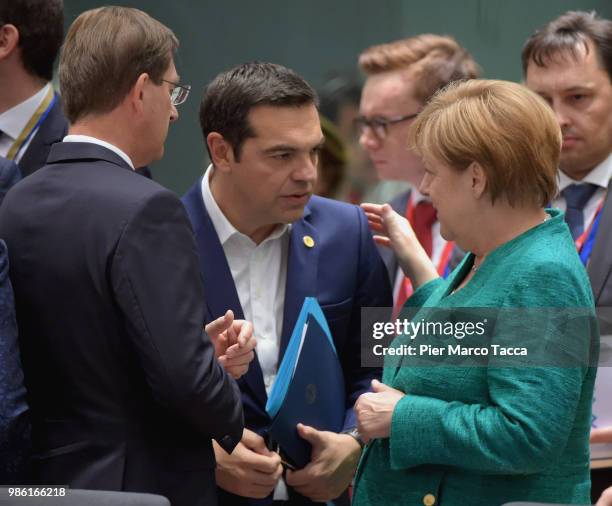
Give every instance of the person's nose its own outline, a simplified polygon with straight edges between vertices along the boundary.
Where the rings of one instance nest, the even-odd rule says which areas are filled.
[[[318,165],[316,157],[308,156],[304,160],[300,165],[293,173],[293,180],[303,182],[314,184],[316,182],[317,176]]]
[[[419,192],[423,195],[429,197],[429,179],[427,174],[425,174],[421,180],[421,181],[418,188]]]
[[[367,151],[374,151],[380,148],[381,144],[381,140],[375,135],[371,127],[367,126],[363,128],[363,129],[359,138],[359,142],[363,149]]]
[[[178,119],[179,115],[178,111],[175,105],[173,103],[171,106],[170,121],[171,123],[176,121]]]
[[[570,114],[566,107],[563,106],[563,104],[553,102],[552,107],[554,113],[557,119],[559,125],[562,130],[568,127],[572,123]]]

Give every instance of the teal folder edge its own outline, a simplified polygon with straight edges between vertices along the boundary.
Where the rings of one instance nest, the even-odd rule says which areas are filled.
[[[334,352],[337,353],[331,334],[328,323],[318,302],[315,297],[306,297],[303,304],[293,330],[276,378],[266,404],[266,412],[272,419],[276,416],[282,405],[287,393],[294,372],[300,349],[300,345],[305,325],[309,316],[312,315],[316,320],[324,331]]]

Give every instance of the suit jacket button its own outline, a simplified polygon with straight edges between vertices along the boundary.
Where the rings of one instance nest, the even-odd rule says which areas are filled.
[[[432,494],[426,494],[423,498],[423,504],[426,506],[432,506],[435,504],[436,500],[435,496]]]

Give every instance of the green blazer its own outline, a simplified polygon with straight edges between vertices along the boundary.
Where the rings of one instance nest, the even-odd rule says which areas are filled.
[[[410,367],[386,357],[383,382],[406,393],[393,412],[390,438],[375,440],[366,446],[357,472],[353,506],[427,505],[458,506],[496,506],[512,501],[532,501],[554,503],[590,504],[589,447],[592,395],[596,369],[599,339],[590,285],[561,212],[549,209],[550,219],[504,244],[489,254],[466,286],[455,293],[451,293],[471,269],[474,257],[470,253],[447,280],[437,279],[419,287],[406,306],[448,308],[555,308],[556,320],[529,325],[531,336],[555,357],[578,350],[580,362],[572,361],[559,365],[553,357],[547,364],[539,355],[530,367],[505,366],[489,356],[487,367],[463,366]],[[490,339],[502,345],[522,346],[524,340],[516,331],[516,321],[500,318]],[[577,309],[587,315],[588,327],[578,333],[565,316]],[[419,341],[397,336],[393,346]],[[520,310],[506,313],[521,316]]]

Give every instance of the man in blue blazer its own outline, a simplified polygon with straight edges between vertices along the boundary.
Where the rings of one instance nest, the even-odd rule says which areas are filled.
[[[265,63],[244,64],[217,76],[207,88],[200,109],[200,121],[212,163],[204,175],[182,198],[193,226],[200,255],[200,266],[206,289],[216,294],[204,301],[209,321],[218,317],[229,307],[240,318],[250,318],[258,341],[257,358],[239,383],[244,404],[246,429],[241,442],[231,456],[215,445],[219,491],[222,504],[265,504],[289,500],[283,504],[306,504],[338,498],[349,486],[360,454],[359,440],[349,433],[356,427],[353,406],[359,394],[367,390],[380,370],[361,367],[360,325],[361,307],[390,306],[392,301],[387,272],[369,233],[366,217],[358,207],[311,195],[317,175],[318,154],[323,141],[315,92],[300,76],[283,66]],[[301,306],[306,296],[316,297],[329,323],[343,369],[346,388],[344,434],[320,431],[299,424],[297,432],[313,446],[312,460],[304,469],[282,475],[279,456],[266,449],[263,437],[270,423],[264,407]]]

